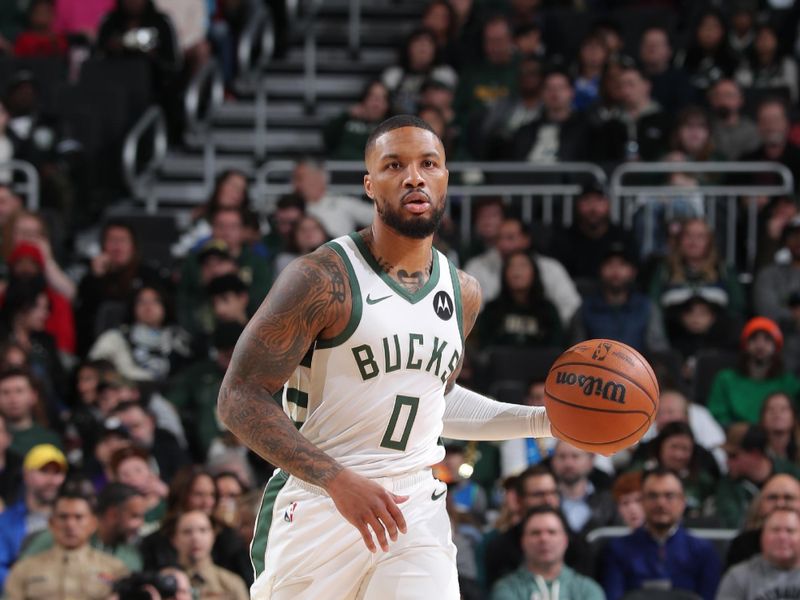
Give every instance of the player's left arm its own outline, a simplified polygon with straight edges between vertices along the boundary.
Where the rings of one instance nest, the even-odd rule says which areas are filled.
[[[466,440],[501,440],[528,437],[551,437],[549,420],[543,407],[531,407],[498,402],[461,386],[456,383],[461,370],[464,356],[446,383],[445,394],[446,406],[443,419],[444,423],[443,437]],[[459,270],[458,274],[462,298],[464,335],[465,339],[474,327],[481,305],[481,292],[479,283],[475,278]]]

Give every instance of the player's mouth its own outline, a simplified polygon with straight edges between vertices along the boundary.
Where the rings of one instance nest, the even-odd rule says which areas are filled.
[[[426,193],[419,191],[415,191],[407,194],[402,199],[404,208],[414,214],[421,214],[430,209],[431,205],[430,197]]]

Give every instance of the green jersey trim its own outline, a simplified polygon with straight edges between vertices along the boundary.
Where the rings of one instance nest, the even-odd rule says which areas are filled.
[[[361,319],[363,307],[360,286],[351,263],[344,249],[337,242],[328,242],[327,246],[333,250],[342,260],[347,272],[351,291],[352,303],[350,318],[346,328],[338,335],[331,339],[317,340],[316,348],[331,348],[342,344],[348,340],[355,331]]]
[[[461,337],[462,347],[465,341],[465,336],[463,320],[462,296],[460,283],[456,267],[448,260],[449,269],[451,277],[453,289],[457,320],[460,335]]]
[[[380,266],[375,258],[369,250],[361,236],[356,232],[349,234],[360,253],[375,273],[397,294],[412,304],[415,304],[422,300],[437,286],[439,279],[439,260],[435,249],[432,249],[432,268],[430,276],[426,284],[415,293],[410,292],[387,274]]]
[[[263,495],[254,530],[254,535],[250,550],[251,563],[254,569],[256,579],[265,569],[265,555],[267,547],[269,531],[272,521],[272,514],[277,496],[288,480],[288,474],[281,470],[272,477],[267,484]]]

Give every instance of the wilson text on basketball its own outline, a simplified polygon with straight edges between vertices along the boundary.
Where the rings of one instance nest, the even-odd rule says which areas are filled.
[[[580,387],[586,396],[598,396],[604,399],[621,404],[625,404],[625,400],[626,388],[624,384],[609,380],[607,381],[600,377],[581,375],[565,371],[558,371],[556,374],[556,384],[559,384]]]

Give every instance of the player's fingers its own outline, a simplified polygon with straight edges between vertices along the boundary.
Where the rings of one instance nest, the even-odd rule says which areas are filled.
[[[387,507],[389,512],[401,533],[405,534],[407,531],[406,523],[402,512],[396,503],[390,502]],[[395,502],[403,502],[409,498],[392,495]]]
[[[372,533],[366,523],[358,524],[357,528],[361,534],[365,544],[370,551],[370,552],[375,553],[376,551],[376,547],[372,537]]]
[[[371,519],[367,521],[372,528],[377,539],[378,543],[383,551],[386,552],[388,551],[388,542],[386,536],[386,532],[384,527],[380,520],[374,514]]]
[[[389,537],[392,541],[396,541],[398,536],[398,528],[394,518],[387,510],[383,510],[385,511],[380,512],[378,516],[380,520],[384,526]]]

